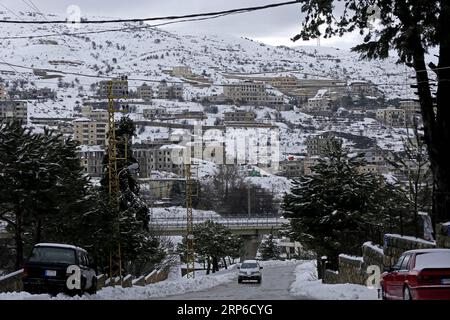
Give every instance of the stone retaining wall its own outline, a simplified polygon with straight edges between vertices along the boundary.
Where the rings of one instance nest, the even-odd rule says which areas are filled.
[[[362,249],[363,263],[363,267],[366,271],[368,266],[373,265],[377,265],[380,269],[382,271],[384,267],[384,255],[383,248],[380,247],[376,245],[371,242],[367,242],[363,244]]]
[[[144,286],[153,283],[166,280],[169,275],[171,267],[170,265],[166,265],[158,269],[153,271],[146,276],[142,276],[134,280],[131,275],[127,275],[123,278],[122,283],[122,287],[127,288],[134,286],[132,285],[140,286]],[[0,292],[17,292],[23,290],[23,286],[22,279],[23,269],[17,271],[2,277],[0,277]],[[102,274],[97,276],[97,290],[101,290],[102,288],[110,286],[120,285],[121,282],[119,277],[113,278],[108,278],[106,275]]]
[[[375,265],[379,267],[382,273],[384,266],[391,266],[395,264],[402,253],[409,250],[418,249],[422,249],[439,247],[450,248],[450,233],[448,224],[440,225],[439,234],[437,231],[437,243],[417,238],[397,235],[395,234],[385,234],[383,248],[373,244],[371,242],[367,242],[362,245],[362,257],[356,257],[343,254],[339,255],[338,271],[329,270],[325,270],[322,281],[329,284],[344,283],[365,284],[368,276],[367,271],[367,266]]]
[[[23,270],[24,269],[19,270],[2,277],[0,277],[0,292],[18,292],[23,290],[22,278]]]
[[[417,238],[401,236],[396,234],[384,234],[384,243],[383,247],[384,255],[384,260],[383,262],[385,266],[392,266],[396,263],[398,259],[404,252],[410,250],[419,249],[436,248],[436,243]]]
[[[331,284],[335,284],[342,283],[340,277],[339,272],[337,271],[326,269],[324,273],[322,281],[323,281],[323,283]]]
[[[446,223],[440,224],[438,224],[436,228],[436,238],[437,246],[443,248],[450,248],[450,222]]]
[[[359,257],[349,256],[341,254],[338,259],[339,259],[339,281],[342,283],[352,283],[361,284],[365,283],[365,279],[366,277],[362,267],[363,263],[363,257]]]

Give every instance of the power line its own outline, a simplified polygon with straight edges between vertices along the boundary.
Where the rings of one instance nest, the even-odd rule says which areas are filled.
[[[24,3],[33,10],[36,10],[38,14],[39,13],[47,22],[49,20],[46,17],[39,9],[31,0],[25,1],[27,0],[22,0],[23,4]]]
[[[277,3],[259,6],[239,8],[227,10],[211,12],[190,14],[186,15],[177,15],[157,17],[143,18],[121,19],[97,20],[81,20],[76,23],[89,24],[121,23],[128,22],[142,22],[162,20],[174,20],[188,18],[192,18],[213,16],[225,14],[240,13],[250,12],[285,6],[293,4],[298,4],[300,1],[288,1],[290,2]],[[30,20],[26,21],[22,20],[0,20],[0,23],[17,24],[66,24],[72,22],[65,20]]]
[[[225,14],[201,18],[185,19],[177,21],[171,21],[157,24],[140,26],[134,26],[121,28],[117,28],[98,30],[87,31],[75,32],[67,33],[69,32],[53,33],[37,35],[15,36],[0,37],[0,40],[28,39],[41,38],[53,37],[64,36],[73,36],[93,34],[98,34],[112,32],[137,31],[139,30],[152,29],[156,27],[168,25],[172,24],[181,23],[201,21],[219,18],[224,16],[231,15],[231,13]]]

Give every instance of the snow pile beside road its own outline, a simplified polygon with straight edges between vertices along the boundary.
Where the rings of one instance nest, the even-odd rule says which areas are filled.
[[[110,299],[133,300],[138,300],[162,297],[178,294],[182,294],[188,292],[205,290],[231,281],[235,278],[235,273],[226,273],[219,275],[200,276],[194,279],[179,278],[179,279],[171,281],[165,281],[141,287],[124,288],[118,287],[113,288],[109,287],[105,288],[97,293],[97,295],[91,295],[93,296],[86,295],[80,298],[89,299]],[[59,298],[60,294],[56,297]]]
[[[177,278],[173,280],[164,281],[142,287],[136,286],[130,288],[114,287],[106,287],[101,290],[95,295],[86,294],[81,297],[77,296],[71,297],[64,294],[58,294],[55,298],[45,294],[41,294],[35,295],[24,292],[4,293],[0,293],[0,300],[106,300],[143,300],[181,294],[188,292],[206,290],[213,287],[235,280],[236,276],[235,272],[225,272],[223,273],[206,276],[196,272],[196,279]]]
[[[333,300],[378,300],[378,293],[376,290],[370,289],[364,286],[353,284],[324,284],[319,280],[317,278],[317,270],[315,261],[309,261],[298,265],[295,271],[296,279],[290,288],[290,293],[296,296],[308,299]]]
[[[0,293],[0,300],[48,300],[52,297],[46,294],[32,294],[25,292],[9,292],[5,293]]]
[[[302,262],[301,260],[297,260],[293,259],[294,260],[285,260],[283,261],[277,260],[259,261],[259,264],[264,267],[281,266],[285,266],[294,265],[298,264]]]

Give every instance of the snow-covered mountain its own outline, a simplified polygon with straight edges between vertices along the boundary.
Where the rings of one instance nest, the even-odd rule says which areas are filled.
[[[256,73],[267,72],[281,72],[291,70],[302,70],[302,73],[294,73],[300,78],[328,78],[350,80],[369,80],[379,85],[389,98],[411,96],[411,90],[406,83],[411,72],[404,66],[396,64],[395,57],[382,61],[370,61],[360,60],[358,54],[336,48],[320,47],[275,47],[244,38],[239,38],[222,35],[180,35],[156,28],[151,28],[144,24],[130,23],[116,23],[104,25],[94,25],[84,24],[77,27],[69,25],[45,25],[32,24],[26,25],[0,24],[1,39],[0,66],[1,77],[6,81],[14,79],[27,80],[26,86],[55,87],[58,79],[45,79],[33,74],[33,70],[21,67],[40,68],[75,73],[71,75],[64,74],[62,80],[69,83],[78,78],[77,87],[61,95],[65,101],[77,95],[79,86],[87,91],[91,83],[99,81],[99,78],[85,77],[80,74],[96,76],[113,76],[125,74],[133,78],[146,79],[158,81],[162,79],[179,81],[162,72],[174,66],[183,65],[190,66],[194,73],[207,75],[216,85],[229,81],[223,76],[224,72]],[[187,97],[207,95],[221,92],[222,88],[218,86],[200,89],[186,86]],[[40,15],[28,13],[17,13],[22,20],[43,19]],[[0,19],[19,19],[8,12],[0,12]],[[121,29],[117,31],[88,34],[83,33],[106,29]],[[47,20],[63,20],[64,16],[46,15]],[[141,85],[142,81],[130,82],[131,87]],[[30,35],[40,37],[30,39]]]

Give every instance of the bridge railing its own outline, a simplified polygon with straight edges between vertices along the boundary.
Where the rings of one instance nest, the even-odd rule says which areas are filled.
[[[279,217],[232,217],[228,218],[220,217],[203,217],[194,217],[193,223],[198,224],[203,223],[209,220],[214,222],[219,223],[233,229],[240,228],[261,228],[278,227],[287,222],[287,220],[283,218]],[[158,228],[165,229],[181,229],[186,227],[187,221],[186,217],[152,217],[150,220],[150,225]]]

